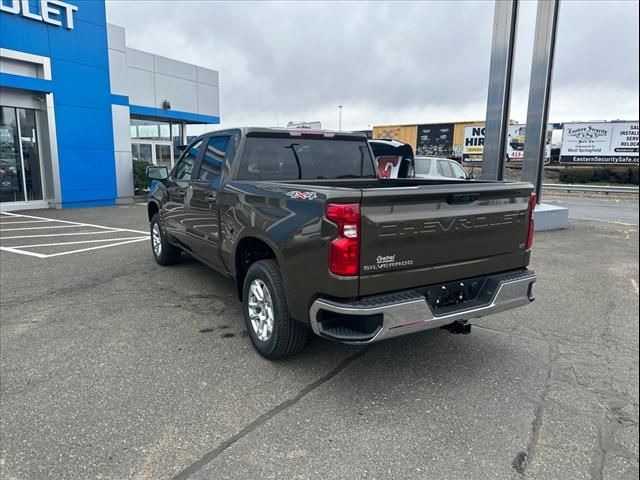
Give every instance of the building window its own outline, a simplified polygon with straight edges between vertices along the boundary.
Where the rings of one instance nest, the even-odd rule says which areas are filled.
[[[157,165],[166,165],[170,168],[174,165],[175,161],[180,155],[183,144],[183,140],[184,124],[176,122],[169,122],[137,118],[131,118],[130,129],[132,148],[132,154],[133,160],[141,160],[147,163]]]
[[[131,139],[148,140],[161,140],[170,141],[170,123],[158,121],[133,118],[131,120]]]

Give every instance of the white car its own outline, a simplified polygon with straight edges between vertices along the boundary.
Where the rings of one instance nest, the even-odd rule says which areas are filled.
[[[475,178],[467,170],[454,160],[444,158],[420,156],[414,157],[414,172],[415,178],[434,179],[451,178],[469,180]]]

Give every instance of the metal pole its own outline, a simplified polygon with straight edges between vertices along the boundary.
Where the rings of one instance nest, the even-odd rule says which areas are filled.
[[[342,110],[343,106],[342,105],[338,105],[339,115],[339,131],[342,131]]]
[[[559,5],[559,0],[539,0],[537,10],[532,64],[528,105],[526,133],[524,149],[522,179],[534,184],[538,202],[540,202],[546,142],[549,104],[557,28]]]
[[[517,18],[518,0],[496,0],[494,6],[494,18],[488,94],[482,169],[481,178],[489,180],[502,180],[504,171],[505,147],[508,130],[509,112],[513,61],[515,45]]]

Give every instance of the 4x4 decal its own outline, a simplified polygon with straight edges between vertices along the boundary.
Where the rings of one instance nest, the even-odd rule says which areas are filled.
[[[316,192],[306,191],[290,191],[286,193],[287,196],[293,199],[304,200],[314,200],[318,197]]]

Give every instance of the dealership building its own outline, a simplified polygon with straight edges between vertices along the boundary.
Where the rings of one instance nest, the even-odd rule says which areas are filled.
[[[143,160],[151,164],[173,165],[181,145],[185,143],[187,124],[219,124],[219,84],[217,71],[127,47],[125,29],[107,23],[104,0],[0,0],[0,210],[11,210],[31,208],[100,206],[131,202],[134,194],[133,160]]]

